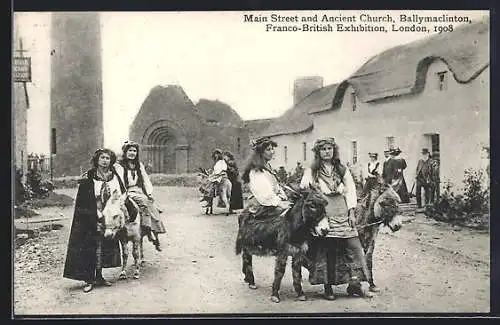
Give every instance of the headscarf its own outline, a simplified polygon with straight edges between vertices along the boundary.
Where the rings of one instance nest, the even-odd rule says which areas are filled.
[[[268,137],[261,137],[250,141],[250,146],[254,151],[259,153],[263,153],[266,148],[270,145],[274,146],[272,147],[276,147],[279,145],[274,141],[272,140]]]
[[[321,138],[315,141],[315,142],[312,149],[313,151],[318,152],[324,145],[328,144],[336,148],[337,146],[334,138],[330,137],[326,137],[328,138]]]

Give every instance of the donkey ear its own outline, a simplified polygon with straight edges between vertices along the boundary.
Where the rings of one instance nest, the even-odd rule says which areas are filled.
[[[121,194],[119,198],[120,202],[120,204],[125,204],[125,200],[127,199],[127,193],[122,193],[124,194]]]
[[[113,200],[114,201],[118,200],[120,198],[120,194],[118,190],[119,189],[115,189],[112,193],[111,197]]]

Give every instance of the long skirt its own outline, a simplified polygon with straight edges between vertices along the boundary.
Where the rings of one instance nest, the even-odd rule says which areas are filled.
[[[227,177],[223,177],[220,182],[216,186],[216,194],[219,198],[217,207],[224,208],[228,208],[225,204],[223,198],[227,199],[228,203],[230,203],[231,194],[232,190],[232,184]]]
[[[348,283],[351,278],[356,277],[360,281],[367,281],[367,277],[368,271],[363,249],[359,239],[357,229],[349,226],[348,219],[348,211],[345,199],[342,195],[327,196],[328,204],[325,211],[328,219],[329,230],[325,237],[317,237],[312,240],[308,253],[311,264],[309,272],[310,284],[326,284],[335,285]]]
[[[358,237],[346,238],[322,237],[324,238],[317,238],[311,242],[308,255],[312,263],[309,272],[309,280],[312,285],[321,284],[338,285],[348,283],[355,277],[360,281],[367,281],[368,268],[367,267],[363,249]]]
[[[244,208],[243,204],[242,187],[241,182],[234,180],[232,183],[231,195],[230,204],[230,209],[233,210],[237,210],[242,209]]]
[[[145,228],[145,229],[154,231],[156,233],[165,233],[166,231],[165,227],[163,223],[160,218],[159,213],[155,206],[153,201],[148,198],[142,191],[139,187],[132,187],[128,189],[129,197],[139,206],[139,208],[141,215],[141,227]]]
[[[401,175],[397,180],[397,182],[395,188],[396,191],[400,197],[402,203],[408,203],[410,202],[410,198],[407,186],[403,175]]]

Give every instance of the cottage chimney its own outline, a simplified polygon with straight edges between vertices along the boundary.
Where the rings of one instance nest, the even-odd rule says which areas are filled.
[[[307,96],[313,91],[323,87],[323,77],[317,76],[309,76],[305,77],[301,77],[297,78],[294,82],[293,92],[294,102],[294,106]]]

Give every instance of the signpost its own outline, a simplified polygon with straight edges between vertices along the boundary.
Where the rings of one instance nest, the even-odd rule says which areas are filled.
[[[28,51],[23,48],[22,38],[19,42],[19,49],[15,50],[15,52],[19,52],[19,56],[13,56],[13,81],[16,82],[23,82],[21,83],[31,82],[31,57],[24,57],[24,53]]]
[[[14,51],[17,55],[12,58],[12,81],[16,83],[22,83],[24,90],[24,94],[26,101],[26,108],[29,108],[29,100],[26,83],[32,81],[31,62],[31,57],[25,57],[23,53],[28,52],[23,47],[22,39],[19,39],[19,48]],[[21,169],[24,176],[24,150],[21,150]]]
[[[13,57],[13,81],[16,82],[23,82],[21,83],[31,82],[31,59],[32,58],[28,57],[18,56],[20,57]]]

